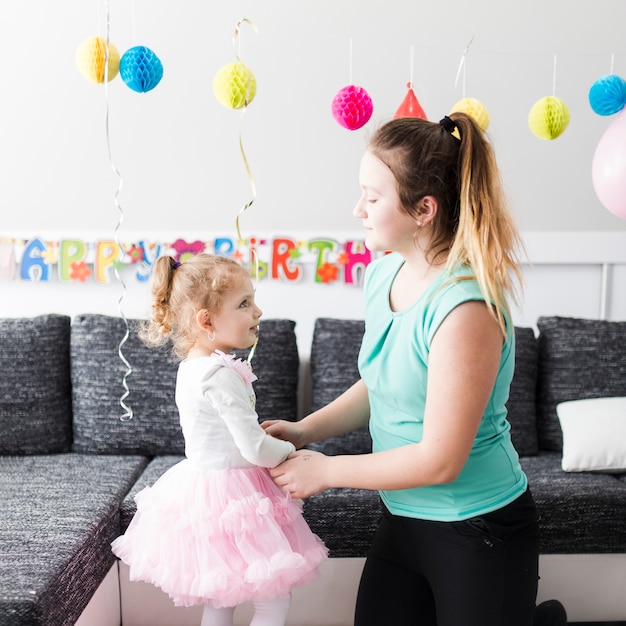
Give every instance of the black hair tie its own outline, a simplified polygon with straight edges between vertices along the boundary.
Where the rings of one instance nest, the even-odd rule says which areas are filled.
[[[445,130],[451,134],[455,131],[457,127],[455,123],[451,118],[446,115],[439,122]]]

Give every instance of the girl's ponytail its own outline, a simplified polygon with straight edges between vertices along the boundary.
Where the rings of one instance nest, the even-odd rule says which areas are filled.
[[[157,346],[165,344],[173,331],[173,319],[170,305],[174,275],[179,265],[171,256],[161,256],[155,261],[152,271],[152,311],[150,319],[140,329],[140,337],[146,345]]]
[[[460,113],[452,114],[449,118],[454,122],[459,136],[458,173],[459,206],[458,225],[450,247],[447,264],[450,269],[465,263],[471,267],[486,301],[492,304],[490,308],[505,333],[506,318],[510,313],[507,303],[507,296],[517,299],[513,276],[521,285],[521,273],[518,263],[518,254],[522,249],[522,243],[509,211],[494,153],[491,146],[475,122],[467,115]]]

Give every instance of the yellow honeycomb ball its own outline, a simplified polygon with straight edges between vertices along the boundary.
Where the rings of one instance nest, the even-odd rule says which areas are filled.
[[[216,74],[213,81],[213,91],[218,101],[225,107],[233,109],[239,109],[250,104],[253,100],[256,94],[256,80],[253,74],[247,66],[240,62],[228,64],[222,67]]]
[[[545,140],[553,140],[562,134],[568,126],[570,119],[569,107],[560,99],[554,96],[548,96],[538,100],[530,110],[528,118],[528,124],[532,133],[539,138]]]
[[[105,77],[105,61],[107,45],[105,39],[101,37],[92,37],[84,40],[78,47],[75,56],[75,63],[80,73],[87,79],[95,83],[104,83]],[[107,78],[109,82],[118,74],[119,70],[120,56],[116,47],[109,43],[108,74]]]
[[[462,112],[472,117],[483,132],[486,132],[490,122],[490,116],[484,104],[480,101],[474,98],[464,98],[456,103],[451,109],[451,113],[458,112]]]

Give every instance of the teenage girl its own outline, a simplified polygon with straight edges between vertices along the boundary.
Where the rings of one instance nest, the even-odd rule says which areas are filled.
[[[331,457],[301,449],[270,472],[279,486],[298,499],[335,486],[379,490],[385,512],[363,571],[356,607],[355,626],[530,626],[533,622],[538,579],[538,515],[513,443],[505,407],[514,370],[514,330],[507,300],[513,295],[519,238],[507,208],[492,148],[471,117],[456,112],[438,123],[414,118],[392,120],[376,130],[360,163],[361,196],[353,212],[365,228],[365,243],[370,250],[390,252],[368,265],[365,281],[365,332],[359,357],[360,380],[332,403],[296,423],[265,422],[266,432],[292,442],[297,448],[369,424],[374,447],[371,454]]]

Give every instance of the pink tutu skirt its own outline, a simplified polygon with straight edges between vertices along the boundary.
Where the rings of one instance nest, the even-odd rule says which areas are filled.
[[[290,498],[275,485],[265,468],[218,470],[203,470],[188,460],[183,460],[165,473],[153,486],[144,489],[136,495],[137,511],[126,532],[112,543],[113,553],[129,566],[130,580],[149,582],[164,590],[178,607],[209,603],[216,607],[232,607],[249,600],[287,597],[292,587],[314,581],[318,576],[318,565],[327,558],[328,551],[319,537],[312,533],[302,515],[301,502]]]

